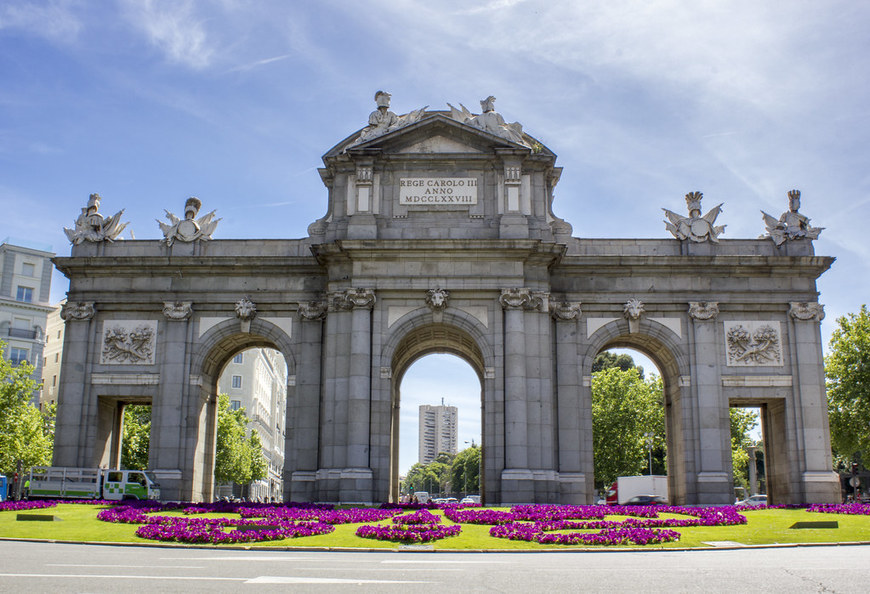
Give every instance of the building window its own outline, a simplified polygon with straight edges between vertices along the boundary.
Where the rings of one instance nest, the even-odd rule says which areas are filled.
[[[232,388],[235,389],[241,389],[242,385],[242,376],[238,375],[233,375],[232,378]]]
[[[27,350],[17,347],[10,347],[10,360],[13,366],[17,366],[24,362],[28,360],[28,354]]]
[[[58,330],[57,333],[57,339],[59,340],[61,337],[61,330]]]
[[[235,411],[240,410],[241,408],[241,401],[239,400],[231,400],[230,403],[230,410]]]
[[[243,357],[244,353],[238,353],[233,359],[233,363],[239,364],[243,363]]]
[[[22,276],[33,277],[35,276],[35,266],[33,263],[29,263],[25,262],[26,263],[22,263]]]
[[[55,356],[55,363],[58,363],[59,361],[59,353],[56,353]]]
[[[33,289],[28,287],[18,286],[17,291],[16,300],[20,302],[32,302]]]
[[[54,375],[52,379],[52,385],[53,387],[56,386],[57,382],[57,375]]]

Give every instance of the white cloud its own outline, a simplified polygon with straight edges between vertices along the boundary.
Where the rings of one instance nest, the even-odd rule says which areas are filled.
[[[0,30],[7,29],[20,29],[55,41],[68,42],[74,41],[82,28],[82,22],[72,13],[76,3],[68,0],[54,0],[47,2],[12,2],[0,7]]]
[[[198,19],[194,11],[194,5],[191,1],[168,0],[123,0],[126,16],[131,23],[145,33],[150,43],[162,51],[171,62],[180,63],[195,69],[202,69],[210,65],[216,50],[211,46],[202,20]]]

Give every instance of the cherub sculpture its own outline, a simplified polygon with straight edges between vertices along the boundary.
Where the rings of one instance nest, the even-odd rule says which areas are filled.
[[[714,226],[715,221],[722,209],[721,203],[701,217],[701,201],[704,195],[700,192],[691,192],[685,196],[689,213],[687,218],[667,209],[662,208],[670,222],[665,221],[666,228],[678,239],[683,240],[688,239],[694,242],[703,242],[709,240],[718,244],[718,236],[724,232],[725,225]]]
[[[761,210],[766,227],[767,234],[761,237],[770,237],[778,247],[787,241],[805,238],[812,240],[817,239],[823,228],[809,226],[810,219],[799,212],[801,191],[795,189],[788,192],[789,200],[789,211],[783,213],[778,220]]]
[[[201,206],[201,201],[195,197],[190,197],[185,204],[185,219],[180,219],[168,210],[164,211],[171,224],[168,224],[157,220],[164,235],[164,239],[167,245],[171,246],[174,241],[191,242],[198,240],[206,241],[210,239],[220,219],[214,219],[215,210],[197,219],[195,218]]]
[[[124,209],[112,216],[105,219],[98,211],[101,199],[100,194],[94,193],[89,196],[87,206],[81,209],[81,213],[75,222],[75,228],[64,228],[64,232],[73,245],[78,245],[86,241],[95,242],[108,241],[113,242],[126,227],[128,223],[122,223],[121,219]]]

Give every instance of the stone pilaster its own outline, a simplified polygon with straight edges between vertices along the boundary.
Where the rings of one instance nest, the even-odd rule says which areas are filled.
[[[730,423],[728,401],[721,395],[720,357],[716,321],[718,314],[718,302],[690,302],[688,311],[691,336],[692,378],[692,391],[697,422],[696,431],[698,439],[695,455],[697,504],[731,504],[731,486],[733,479],[731,472]]]
[[[160,336],[161,344],[158,351],[160,358],[160,381],[152,400],[152,430],[149,451],[149,468],[156,470],[160,476],[161,486],[168,497],[182,497],[181,475],[185,471],[192,472],[193,468],[188,468],[190,461],[186,455],[186,445],[182,440],[184,421],[192,411],[185,409],[184,404],[190,401],[188,395],[191,388],[188,375],[187,346],[191,341],[190,324],[194,306],[189,302],[165,302],[163,308],[164,322]],[[199,386],[193,388],[198,395]]]
[[[93,462],[87,458],[89,446],[86,440],[87,432],[82,429],[95,424],[97,420],[87,417],[89,393],[90,346],[92,341],[98,341],[96,325],[94,319],[96,310],[94,302],[67,302],[62,308],[60,315],[65,322],[64,343],[64,353],[60,377],[59,396],[57,411],[53,464],[59,466],[89,466]]]
[[[577,342],[578,322],[582,314],[579,302],[556,302],[550,301],[550,312],[555,323],[556,393],[558,415],[557,422],[558,450],[558,472],[561,503],[581,505],[590,503],[593,484],[593,460],[591,446],[592,440],[582,438],[592,434],[591,401],[581,402],[581,380]]]
[[[321,381],[322,338],[324,322],[327,316],[327,303],[322,301],[299,303],[298,316],[300,321],[296,373],[295,399],[288,398],[285,446],[284,490],[286,499],[292,501],[316,501],[314,481],[318,463],[319,421]]]
[[[791,302],[789,311],[791,356],[795,407],[803,420],[799,425],[798,454],[804,503],[838,503],[840,498],[839,478],[831,469],[830,432],[826,405],[825,380],[820,330],[820,324],[825,316],[823,306],[816,302]]]

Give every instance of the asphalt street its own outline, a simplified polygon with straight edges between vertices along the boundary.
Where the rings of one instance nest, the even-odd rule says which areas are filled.
[[[789,547],[727,550],[506,553],[364,552],[256,550],[69,544],[0,541],[0,591],[5,592],[191,592],[297,591],[324,592],[365,591],[388,592],[607,592],[863,592],[870,590],[870,546]]]

